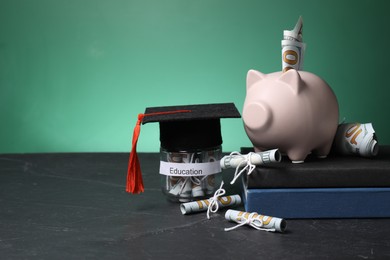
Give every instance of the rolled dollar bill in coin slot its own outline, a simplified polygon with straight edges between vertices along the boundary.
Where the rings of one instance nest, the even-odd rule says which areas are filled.
[[[274,149],[272,150],[265,151],[263,152],[251,153],[244,155],[238,154],[234,154],[225,156],[220,160],[220,164],[222,169],[235,168],[241,165],[241,166],[245,165],[242,163],[250,161],[251,164],[256,165],[261,165],[271,163],[280,162],[282,157],[281,154],[278,149]]]
[[[303,40],[302,36],[303,22],[302,17],[299,17],[298,21],[295,26],[293,30],[289,31],[290,30],[284,30],[283,36],[283,40],[281,41],[282,49],[282,68],[283,72],[284,72],[290,69],[303,70],[304,53],[306,48],[306,44],[302,42]]]
[[[284,232],[287,226],[287,222],[283,219],[269,216],[261,215],[255,212],[252,213],[234,210],[229,209],[225,214],[225,219],[238,223],[239,225],[229,229],[224,229],[227,231],[234,229],[242,225],[247,224],[257,229],[262,230],[271,231]]]
[[[180,209],[183,215],[188,214],[199,212],[207,211],[208,208],[210,204],[210,199],[205,199],[207,200],[200,200],[191,202],[183,203],[180,205]],[[238,195],[233,195],[229,196],[219,197],[218,200],[219,208],[228,207],[233,207],[241,204],[241,197]]]
[[[353,155],[351,154],[359,155],[365,157],[372,157],[378,155],[379,147],[375,131],[371,123],[345,123],[339,125],[336,134],[334,141],[334,147],[335,151],[341,154],[348,155]]]

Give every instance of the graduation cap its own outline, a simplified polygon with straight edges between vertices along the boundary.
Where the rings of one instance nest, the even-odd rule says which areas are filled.
[[[138,120],[134,130],[132,142],[132,149],[130,155],[128,169],[126,191],[132,193],[139,193],[144,191],[141,171],[136,149],[141,124],[159,122],[160,130],[160,137],[161,147],[170,151],[184,151],[194,149],[202,149],[209,148],[221,145],[222,141],[220,121],[221,118],[238,118],[242,117],[233,103],[221,103],[219,104],[206,104],[196,105],[174,106],[158,107],[146,108],[145,113],[138,115]]]

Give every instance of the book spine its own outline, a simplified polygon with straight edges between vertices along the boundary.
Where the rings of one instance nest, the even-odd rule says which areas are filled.
[[[243,198],[246,212],[257,212],[263,214],[284,218],[379,218],[390,217],[390,188],[310,188],[288,189],[247,189],[244,185],[244,191]]]

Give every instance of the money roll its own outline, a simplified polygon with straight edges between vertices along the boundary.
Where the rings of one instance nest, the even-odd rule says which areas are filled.
[[[222,169],[235,168],[242,164],[245,160],[249,159],[251,164],[256,165],[261,165],[271,163],[280,162],[282,157],[281,154],[278,149],[272,149],[274,150],[270,150],[262,152],[252,153],[245,155],[229,155],[225,156],[220,160],[220,164]]]
[[[365,157],[373,157],[377,155],[379,151],[379,147],[375,133],[372,123],[346,123],[344,124],[340,124],[337,130],[336,135],[334,141],[334,147],[336,151],[341,154],[348,155],[359,155]]]
[[[303,41],[302,36],[303,22],[302,17],[299,17],[298,21],[295,26],[293,30],[284,30],[283,35],[283,40],[281,41],[282,49],[282,68],[283,72],[284,72],[290,69],[303,70],[303,66],[304,54],[306,48],[306,44],[301,41]]]
[[[258,227],[260,227],[264,229],[273,229],[276,231],[280,232],[284,232],[285,231],[287,226],[287,222],[283,219],[269,216],[261,215],[257,213],[252,213],[234,210],[229,209],[225,214],[225,219],[238,223],[242,223],[246,221],[250,218],[253,220],[258,220],[262,225]]]
[[[208,200],[200,200],[191,202],[183,203],[180,205],[180,209],[183,215],[194,213],[198,212],[207,211],[208,208],[210,204],[210,199],[206,199]],[[230,196],[218,197],[218,202],[219,208],[227,207],[232,206],[236,206],[241,204],[241,197],[238,195],[232,195]]]

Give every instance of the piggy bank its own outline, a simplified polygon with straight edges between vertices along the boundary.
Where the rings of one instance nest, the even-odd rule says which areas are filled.
[[[329,154],[338,125],[338,103],[335,94],[326,82],[314,74],[308,72],[291,69],[286,72],[277,72],[266,74],[253,70],[248,71],[247,78],[247,91],[243,109],[243,118],[245,130],[254,147],[256,152],[277,148],[288,156],[293,163],[302,163],[311,151],[321,158],[325,158]]]

